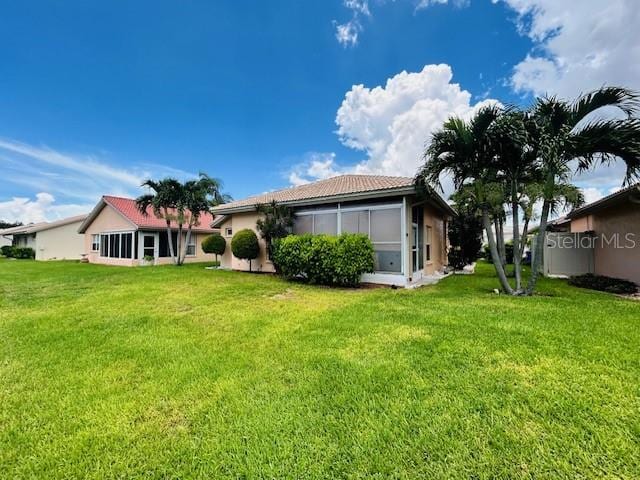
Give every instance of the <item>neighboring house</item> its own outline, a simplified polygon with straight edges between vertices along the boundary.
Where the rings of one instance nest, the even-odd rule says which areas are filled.
[[[138,209],[134,199],[111,196],[103,196],[96,206],[79,228],[78,232],[84,235],[84,251],[90,263],[96,263],[127,266],[137,266],[144,257],[154,257],[154,264],[167,264],[172,262],[170,255],[168,238],[165,220],[155,216],[151,208],[147,208],[147,215],[142,214]],[[193,227],[184,262],[202,262],[211,260],[211,256],[203,253],[201,247],[202,241],[206,236],[219,231],[210,227],[215,217],[208,213],[202,213],[198,225]],[[172,222],[173,242],[175,249],[178,234],[176,222]],[[186,240],[186,225],[182,238],[182,245]]]
[[[216,219],[213,226],[219,226],[229,245],[221,259],[221,266],[236,270],[249,270],[248,262],[235,258],[232,254],[230,244],[233,234],[238,231],[247,228],[257,231],[256,222],[259,217],[255,206],[273,201],[293,208],[295,215],[294,233],[330,234],[334,235],[347,232],[368,234],[375,248],[375,273],[363,276],[363,281],[396,285],[406,285],[419,280],[425,275],[432,275],[442,271],[447,263],[447,220],[456,213],[439,195],[432,191],[422,196],[418,196],[412,178],[371,175],[344,175],[300,186],[268,193],[218,206],[212,212],[223,216]],[[267,257],[265,242],[261,238],[259,258],[251,263],[254,269],[267,272],[274,272],[273,264]]]
[[[78,234],[78,228],[88,215],[80,215],[51,222],[44,222],[26,225],[3,230],[1,234],[4,238],[12,237],[12,246],[21,247],[29,247],[34,249],[36,260],[63,260],[80,259],[84,249],[84,241],[83,236]]]
[[[589,273],[630,280],[640,285],[640,183],[573,211],[553,224],[554,232],[547,232],[544,255],[544,273],[550,275],[571,275]]]

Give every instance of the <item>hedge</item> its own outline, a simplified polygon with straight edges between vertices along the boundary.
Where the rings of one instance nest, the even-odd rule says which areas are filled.
[[[374,253],[373,246],[366,235],[356,234],[343,234],[339,236],[317,235],[304,234],[306,235],[290,235],[274,243],[274,252],[273,259],[280,273],[288,279],[299,279],[315,284],[346,286],[354,286],[359,283],[362,274],[374,272]]]
[[[217,255],[223,255],[226,249],[226,240],[219,233],[215,233],[208,236],[202,241],[201,247],[204,253],[211,254],[215,254],[217,259]]]
[[[568,283],[577,287],[601,291],[617,294],[632,294],[637,292],[638,288],[634,283],[626,280],[591,274],[583,274],[585,275],[571,276]]]
[[[27,247],[1,246],[0,249],[0,253],[8,258],[25,259],[35,259],[35,251],[33,248]]]

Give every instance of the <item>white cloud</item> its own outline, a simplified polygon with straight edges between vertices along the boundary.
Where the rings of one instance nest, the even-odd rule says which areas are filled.
[[[346,47],[355,46],[358,42],[358,35],[362,28],[358,20],[355,18],[343,24],[336,24],[336,38],[340,44]]]
[[[343,144],[349,147],[364,151],[367,156],[354,170],[360,173],[371,173],[413,176],[421,163],[423,151],[433,131],[439,128],[448,117],[455,115],[467,118],[480,106],[496,102],[490,99],[476,104],[471,103],[472,95],[452,81],[453,74],[450,65],[426,65],[421,72],[411,73],[404,71],[387,80],[385,85],[372,88],[356,85],[348,92],[337,113],[338,134]]]
[[[578,2],[571,0],[493,0],[504,2],[518,14],[518,30],[535,42],[535,48],[515,67],[512,79],[513,86],[517,91],[538,94],[549,93],[571,98],[582,92],[607,84],[620,85],[640,89],[640,38],[637,33],[640,22],[640,10],[637,0],[582,0]]]
[[[165,166],[151,163],[138,164],[125,169],[115,167],[91,155],[80,155],[64,153],[45,147],[39,147],[8,139],[0,139],[0,164],[3,182],[0,186],[0,219],[8,219],[26,222],[41,221],[45,219],[52,220],[89,211],[102,194],[111,194],[125,196],[136,196],[142,192],[140,185],[145,178],[160,178],[171,176],[182,179],[194,177],[191,173]],[[14,193],[24,191],[39,192],[34,199]]]
[[[335,153],[314,152],[310,152],[305,155],[305,160],[293,168],[289,174],[289,181],[292,185],[297,186],[312,182],[313,181],[320,180],[332,177],[348,171],[348,169],[338,167],[335,161]]]
[[[422,154],[433,131],[441,127],[444,121],[454,114],[468,119],[479,106],[495,103],[495,100],[486,100],[475,104],[471,103],[472,95],[452,82],[452,71],[449,65],[426,65],[422,71],[414,73],[402,72],[387,80],[385,85],[371,88],[355,84],[346,95],[336,115],[337,133],[345,146],[362,151],[366,157],[356,165],[346,166],[337,164],[335,153],[311,153],[288,173],[290,184],[297,185],[345,173],[396,175],[413,177],[423,161]],[[445,183],[445,196],[451,192],[451,184]]]
[[[55,198],[49,193],[42,192],[36,194],[34,199],[22,197],[13,197],[11,200],[0,202],[0,219],[12,222],[19,221],[25,224],[54,220],[89,212],[95,204],[67,204],[61,205],[55,203]]]
[[[581,189],[585,199],[585,203],[588,204],[596,201],[600,199],[604,196],[602,192],[598,188],[592,187],[587,187]]]

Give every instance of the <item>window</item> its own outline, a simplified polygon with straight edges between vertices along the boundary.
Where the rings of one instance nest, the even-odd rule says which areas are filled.
[[[375,272],[400,273],[402,270],[402,257],[401,206],[397,204],[383,204],[379,205],[340,208],[323,207],[315,211],[307,211],[298,213],[295,218],[293,232],[297,234],[322,234],[335,235],[339,233],[358,233],[368,235],[373,244],[375,253]],[[338,213],[340,209],[340,225],[338,225]]]
[[[125,233],[101,234],[92,236],[92,249],[95,248],[100,251],[100,256],[110,258],[133,258],[134,249],[133,240],[133,233],[129,232]]]
[[[337,217],[337,212],[324,212],[318,213],[301,214],[297,215],[294,221],[294,233],[299,235],[300,234],[310,233],[315,234],[337,235],[338,230]]]
[[[370,210],[370,238],[373,244],[376,258],[375,270],[381,272],[400,273],[402,269],[401,208],[385,208],[385,209]]]
[[[341,233],[357,233],[369,235],[369,218],[370,212],[366,209],[361,211],[348,211],[340,213],[342,222],[341,229]]]
[[[296,235],[299,235],[309,233],[313,233],[313,215],[296,215],[294,222],[294,226],[293,230]]]
[[[92,237],[91,247],[91,251],[95,252],[100,250],[100,240],[101,236],[98,234],[93,234]]]
[[[313,233],[317,235],[320,234],[333,235],[337,235],[337,213],[322,213],[320,214],[314,214],[314,229]]]
[[[225,227],[225,236],[230,237],[233,235],[233,231],[231,227],[227,227],[226,229]]]
[[[432,227],[430,226],[426,226],[425,242],[426,254],[426,260],[428,263],[432,261]]]
[[[192,234],[187,245],[186,250],[186,255],[189,256],[195,256],[196,254],[196,235]]]
[[[161,258],[165,258],[170,257],[170,251],[168,239],[168,235],[166,231],[161,231],[159,235],[158,256]],[[172,232],[172,244],[175,253],[177,249],[177,232]]]

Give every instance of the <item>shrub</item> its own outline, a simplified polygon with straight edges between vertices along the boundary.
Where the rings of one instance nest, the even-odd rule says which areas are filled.
[[[251,272],[251,261],[259,256],[259,246],[258,239],[254,231],[250,229],[244,229],[237,232],[232,238],[231,245],[232,252],[235,257],[241,259],[245,259],[249,261],[249,267]]]
[[[0,248],[0,254],[8,258],[13,256],[13,253],[14,247],[10,245],[5,245],[1,247]]]
[[[371,243],[367,236],[358,234],[343,234],[339,236],[315,235],[290,235],[274,243],[274,260],[283,276],[290,279],[297,278],[316,284],[347,286],[354,286],[359,283],[362,274],[373,272],[374,268],[374,251]]]
[[[584,274],[570,277],[569,284],[578,287],[618,294],[631,294],[637,292],[637,286],[632,282],[626,280],[591,274]]]
[[[215,254],[217,263],[218,255],[223,255],[226,249],[226,241],[219,233],[215,233],[203,239],[201,247],[204,253],[211,254]]]
[[[35,251],[33,248],[27,247],[13,247],[12,256],[17,259],[35,259]]]
[[[450,243],[452,247],[449,253],[448,258],[449,264],[457,270],[461,269],[466,265],[470,264],[477,260],[481,255],[483,230],[481,221],[473,214],[463,209],[459,211],[459,215],[454,217],[448,224],[448,234]]]

